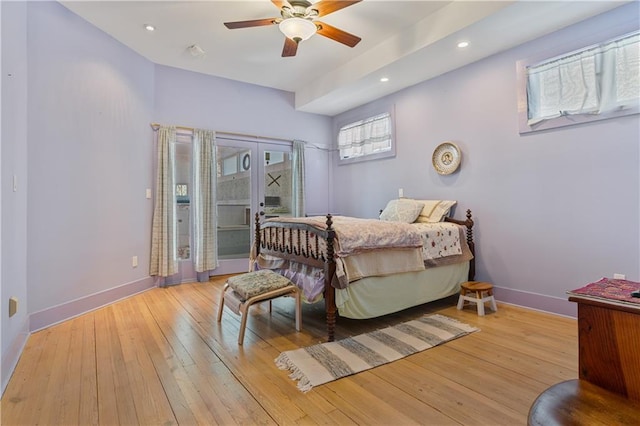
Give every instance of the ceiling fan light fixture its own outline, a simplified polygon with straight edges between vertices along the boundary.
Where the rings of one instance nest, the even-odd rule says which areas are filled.
[[[280,22],[279,27],[280,31],[288,38],[297,42],[306,40],[316,33],[317,29],[316,25],[311,21],[307,19],[296,17],[291,17]]]

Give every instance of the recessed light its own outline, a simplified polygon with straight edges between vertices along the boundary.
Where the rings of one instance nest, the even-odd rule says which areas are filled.
[[[150,24],[145,24],[144,27],[147,31],[151,31],[150,32],[155,30],[155,26],[154,26]]]
[[[389,78],[387,77],[382,77],[381,79],[380,77],[380,82],[388,82],[389,80]]]
[[[469,46],[469,42],[467,41],[462,41],[457,44],[458,49],[459,48],[465,48]]]

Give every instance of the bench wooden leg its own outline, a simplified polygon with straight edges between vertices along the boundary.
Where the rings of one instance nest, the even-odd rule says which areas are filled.
[[[243,345],[243,343],[245,332],[249,307],[252,305],[243,304],[240,308],[241,318],[241,323],[239,333],[238,341],[238,345]]]
[[[219,302],[217,320],[217,322],[221,322],[222,314],[224,307],[224,299],[225,293],[227,289],[230,286],[227,284],[225,284],[222,290]]]

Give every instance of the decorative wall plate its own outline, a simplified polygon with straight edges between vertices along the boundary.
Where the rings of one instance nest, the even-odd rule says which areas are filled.
[[[461,153],[457,145],[451,142],[444,142],[436,147],[432,156],[432,163],[434,168],[439,174],[446,175],[453,173],[458,169],[461,159]]]

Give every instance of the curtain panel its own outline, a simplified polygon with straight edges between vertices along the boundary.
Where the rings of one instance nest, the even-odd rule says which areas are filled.
[[[152,224],[152,237],[150,267],[150,275],[154,276],[167,277],[175,274],[178,269],[176,252],[175,203],[175,175],[174,171],[175,163],[174,145],[176,138],[176,131],[175,126],[169,127],[160,127],[157,132],[157,167],[155,203]]]
[[[218,265],[216,227],[216,165],[215,142],[215,132],[208,130],[195,129],[193,133],[192,153],[193,171],[192,181],[193,185],[193,196],[191,201],[193,229],[193,259],[195,271],[199,273],[215,269]]]
[[[293,144],[291,173],[292,177],[292,212],[294,217],[303,217],[305,213],[305,142],[294,139]]]

